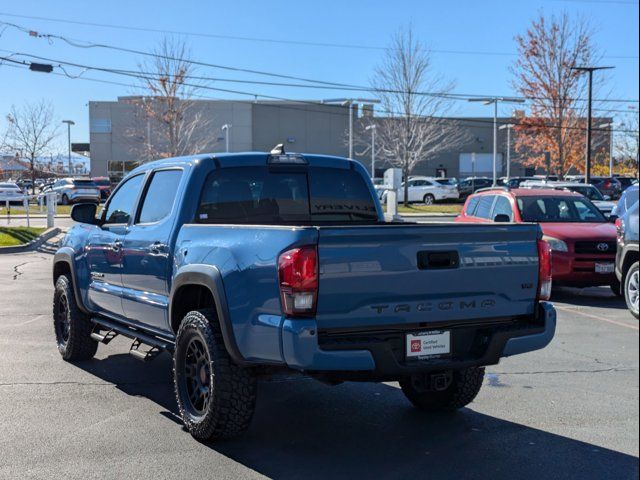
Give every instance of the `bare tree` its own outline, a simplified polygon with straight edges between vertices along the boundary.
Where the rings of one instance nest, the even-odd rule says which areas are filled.
[[[513,85],[522,95],[531,99],[530,115],[521,117],[516,128],[516,150],[523,154],[524,164],[539,167],[545,167],[545,151],[550,153],[552,170],[559,175],[565,175],[570,169],[575,168],[580,171],[584,169],[585,137],[585,102],[579,100],[585,96],[586,79],[572,67],[590,65],[599,60],[596,49],[592,41],[593,30],[585,19],[572,19],[566,12],[557,17],[546,18],[542,15],[533,21],[525,34],[516,36],[518,58],[511,70],[514,76]],[[602,74],[596,80],[596,88],[602,85]]]
[[[638,171],[638,160],[640,145],[640,130],[638,114],[636,112],[620,124],[620,129],[623,130],[618,136],[614,145],[620,163],[626,164],[630,166],[635,166],[635,170],[636,176]]]
[[[406,180],[417,165],[428,160],[440,152],[452,149],[465,141],[466,135],[455,120],[440,118],[452,108],[452,100],[447,94],[453,90],[455,83],[445,80],[434,72],[429,52],[414,35],[411,27],[399,30],[393,37],[382,62],[376,70],[372,83],[373,90],[381,100],[380,110],[383,116],[376,118],[376,149],[387,163],[402,169],[405,180],[404,195],[404,204],[408,204],[408,184]]]
[[[43,100],[37,103],[28,103],[19,108],[12,106],[10,112],[6,117],[9,124],[6,136],[6,142],[7,146],[29,160],[32,183],[32,193],[35,193],[35,164],[36,158],[46,153],[50,149],[58,134],[58,126],[55,122],[54,111],[51,104]]]
[[[141,87],[146,95],[130,100],[136,107],[134,126],[129,131],[129,137],[136,145],[137,154],[143,161],[161,157],[168,157],[200,153],[213,143],[211,136],[211,128],[212,119],[206,117],[196,107],[193,100],[203,85],[193,82],[195,69],[191,60],[189,48],[185,41],[166,36],[155,50],[138,65]]]

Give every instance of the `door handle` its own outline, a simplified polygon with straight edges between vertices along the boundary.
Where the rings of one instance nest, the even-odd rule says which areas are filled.
[[[158,254],[163,253],[166,249],[167,245],[164,244],[159,241],[155,241],[149,248],[149,251],[154,254]]]
[[[122,243],[120,240],[116,240],[111,244],[111,248],[114,252],[118,252],[120,251],[122,247]]]

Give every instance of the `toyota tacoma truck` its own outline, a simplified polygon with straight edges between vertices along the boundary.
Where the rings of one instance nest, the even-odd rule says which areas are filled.
[[[555,309],[547,301],[551,287],[550,251],[537,224],[440,224],[386,223],[373,186],[364,168],[358,162],[334,156],[288,154],[278,147],[270,153],[214,154],[160,160],[142,165],[130,173],[115,190],[99,214],[94,204],[74,205],[71,217],[78,223],[67,233],[53,260],[53,321],[58,350],[67,362],[92,359],[100,342],[106,344],[119,335],[131,339],[130,354],[145,361],[164,351],[172,354],[175,392],[179,412],[189,432],[199,440],[212,440],[237,435],[249,426],[256,402],[256,381],[263,376],[295,371],[332,385],[345,381],[398,381],[409,402],[426,411],[453,411],[471,403],[481,388],[485,366],[498,363],[500,358],[544,348],[552,339],[556,323]]]

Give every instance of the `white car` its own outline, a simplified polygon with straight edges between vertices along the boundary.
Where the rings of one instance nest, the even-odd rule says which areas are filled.
[[[17,184],[10,182],[0,182],[0,207],[5,206],[7,201],[11,204],[22,204],[25,196],[21,189]]]
[[[419,202],[430,205],[437,201],[450,200],[455,200],[459,199],[459,192],[455,183],[448,179],[417,176],[413,177],[409,177],[408,184],[408,202]],[[397,193],[398,202],[404,202],[404,182]]]

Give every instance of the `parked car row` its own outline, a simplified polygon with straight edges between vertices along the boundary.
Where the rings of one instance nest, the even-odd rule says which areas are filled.
[[[537,185],[533,182],[524,182],[523,188],[495,187],[476,192],[468,198],[455,222],[468,223],[494,223],[507,222],[540,224],[544,239],[552,249],[552,275],[554,284],[578,287],[599,286],[609,286],[616,296],[624,295],[631,313],[638,318],[638,186],[630,187],[608,220],[603,213],[588,197],[590,192],[574,191],[573,184],[568,187],[558,182],[548,182]]]

